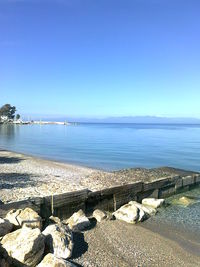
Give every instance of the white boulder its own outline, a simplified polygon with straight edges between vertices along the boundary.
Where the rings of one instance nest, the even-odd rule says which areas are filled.
[[[134,224],[138,221],[139,217],[139,209],[134,205],[130,204],[126,204],[121,207],[116,211],[113,214],[113,215],[116,219],[124,221],[128,223]]]
[[[44,251],[44,237],[41,233],[41,231],[37,228],[33,229],[25,227],[24,227],[6,235],[5,235],[1,241],[2,247],[7,251],[8,255],[15,259],[21,263],[27,266],[33,267],[37,265],[40,261],[43,255]]]
[[[38,213],[33,210],[34,209],[28,208],[23,209],[25,210],[20,209],[16,210],[12,210],[6,215],[6,219],[8,220],[16,226],[18,227],[22,227],[24,226],[32,228],[37,228],[41,229],[42,227],[42,220]]]
[[[141,209],[149,216],[155,215],[157,212],[157,210],[156,209],[146,205],[141,204],[135,201],[130,201],[129,203],[133,205],[134,205],[141,210]]]
[[[7,213],[6,218],[9,222],[18,227],[20,226],[18,220],[17,221],[17,216],[20,214],[21,210],[21,209],[16,210],[14,209],[12,210],[11,210]]]
[[[90,226],[90,222],[88,218],[86,217],[85,213],[81,210],[79,210],[79,211],[73,214],[68,220],[64,221],[64,223],[68,224],[69,228],[74,231],[81,231],[85,229]]]
[[[103,210],[96,209],[95,211],[94,209],[93,216],[98,222],[100,222],[106,219],[107,217],[107,216],[106,212],[102,211]]]
[[[164,199],[147,198],[146,198],[142,200],[142,204],[145,205],[155,208],[155,209],[163,205],[165,201]]]
[[[0,237],[5,235],[10,232],[11,232],[11,231],[13,228],[13,224],[11,224],[8,220],[0,218]]]
[[[73,238],[72,233],[68,226],[61,224],[53,224],[48,226],[47,227],[47,228],[42,232],[45,237],[45,243],[49,251],[55,255],[56,257],[66,259],[70,257],[71,257],[73,248]]]

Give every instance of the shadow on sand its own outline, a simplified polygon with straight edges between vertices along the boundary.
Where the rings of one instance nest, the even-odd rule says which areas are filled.
[[[35,179],[35,176],[30,175],[32,174],[22,173],[0,173],[0,189],[6,189],[19,188],[23,188],[37,186],[37,182],[34,180],[30,178],[34,177]]]
[[[13,157],[0,156],[0,164],[15,164],[20,162],[24,160],[23,158]]]

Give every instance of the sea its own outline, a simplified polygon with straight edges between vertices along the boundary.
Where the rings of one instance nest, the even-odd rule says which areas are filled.
[[[143,168],[153,168],[157,167],[168,166],[189,170],[200,171],[200,125],[188,124],[143,124],[121,123],[82,123],[74,125],[38,125],[34,124],[26,125],[0,125],[0,148],[35,156],[47,159],[79,165],[110,171],[128,168],[142,167]]]

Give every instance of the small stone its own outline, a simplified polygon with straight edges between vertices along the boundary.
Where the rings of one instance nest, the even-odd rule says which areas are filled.
[[[0,218],[0,237],[5,235],[10,232],[11,232],[11,231],[13,228],[13,224],[11,224],[8,220]]]
[[[102,211],[98,209],[97,209],[93,212],[93,216],[98,222],[102,222],[101,221],[106,219],[107,217],[107,216],[106,212]]]
[[[73,248],[73,238],[72,233],[68,226],[67,226],[63,224],[53,224],[48,226],[47,227],[43,232],[42,232],[45,237],[45,243],[49,251],[49,252],[53,253],[56,257],[66,259],[70,257],[71,257]]]
[[[164,199],[147,198],[146,198],[142,200],[142,204],[145,205],[155,208],[155,209],[163,205],[165,201]]]
[[[58,258],[54,255],[50,253],[46,255],[39,265],[36,266],[39,267],[75,267],[74,263],[73,265],[72,263],[60,258]]]
[[[74,231],[81,231],[85,229],[90,226],[90,222],[88,218],[86,217],[85,213],[81,210],[79,210],[79,211],[73,214],[68,220],[64,221],[64,223],[68,224],[69,228]]]

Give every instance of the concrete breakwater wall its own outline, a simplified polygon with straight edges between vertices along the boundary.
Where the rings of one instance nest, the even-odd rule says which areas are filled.
[[[172,195],[194,187],[200,185],[200,174],[197,174],[189,176],[172,176],[158,179],[154,181],[145,183],[143,182],[136,182],[132,184],[128,184],[105,189],[93,192],[87,189],[57,195],[42,197],[31,198],[23,201],[12,202],[5,204],[0,204],[0,217],[4,217],[10,209],[22,209],[26,207],[30,207],[36,211],[45,219],[52,215],[57,216],[63,219],[67,218],[80,209],[84,210],[86,214],[90,215],[93,210],[97,208],[109,211],[114,211],[131,200],[135,200],[139,202],[146,197],[165,198]]]

